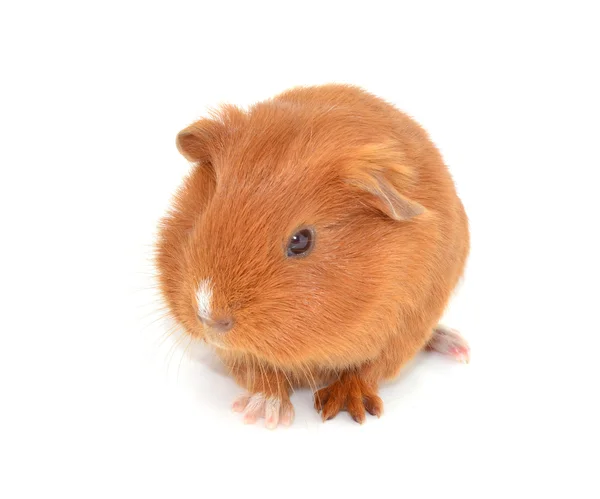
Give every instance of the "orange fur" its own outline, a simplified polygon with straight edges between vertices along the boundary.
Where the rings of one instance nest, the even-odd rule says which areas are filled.
[[[421,126],[389,104],[353,86],[333,85],[293,89],[243,111],[230,105],[186,128],[178,137],[178,150],[196,164],[176,195],[172,209],[162,221],[156,259],[162,292],[171,312],[190,335],[221,345],[215,350],[239,383],[253,393],[259,391],[285,398],[293,386],[348,382],[332,388],[337,407],[327,413],[356,405],[356,391],[361,387],[366,406],[380,414],[381,408],[373,402],[379,380],[395,376],[403,365],[425,346],[463,270],[469,247],[468,222],[450,175],[437,149]],[[198,318],[195,294],[199,282],[209,277],[214,287],[212,302],[216,315],[235,316],[235,328],[213,342]],[[316,248],[305,258],[287,259],[284,246],[296,229],[307,224],[316,229]],[[360,407],[351,411],[356,420],[362,419]]]

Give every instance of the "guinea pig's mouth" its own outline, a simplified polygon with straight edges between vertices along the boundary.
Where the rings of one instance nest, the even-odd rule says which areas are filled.
[[[218,335],[211,333],[209,329],[205,328],[203,332],[202,337],[206,342],[208,344],[214,347],[219,348],[225,350],[229,349]]]
[[[205,335],[204,338],[207,343],[212,346],[218,348],[225,350],[228,348],[221,342],[214,339],[207,335]]]

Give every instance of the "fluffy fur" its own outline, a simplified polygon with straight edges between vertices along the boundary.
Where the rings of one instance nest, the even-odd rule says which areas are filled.
[[[192,337],[208,339],[239,384],[251,392],[287,401],[290,389],[298,385],[327,386],[317,393],[317,407],[327,419],[345,407],[357,421],[364,419],[364,410],[379,415],[383,406],[376,394],[378,381],[395,376],[403,365],[426,345],[462,273],[469,248],[468,220],[441,155],[421,127],[390,104],[358,88],[341,84],[293,89],[244,110],[227,105],[183,130],[176,139],[179,150],[194,166],[161,224],[157,258],[161,289],[171,313]],[[210,278],[212,314],[235,318],[234,328],[224,335],[204,327],[198,316],[198,288]],[[305,258],[286,258],[286,242],[301,226],[313,226],[317,234],[314,250]]]

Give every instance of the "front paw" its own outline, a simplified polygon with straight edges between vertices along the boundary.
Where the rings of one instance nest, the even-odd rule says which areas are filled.
[[[235,412],[242,413],[244,423],[249,424],[253,424],[260,418],[265,418],[265,427],[272,429],[276,428],[280,424],[288,426],[292,423],[294,416],[294,409],[288,398],[284,399],[274,396],[268,396],[263,393],[247,393],[238,397],[234,402],[232,407]]]
[[[383,411],[383,403],[381,399],[377,394],[377,389],[366,384],[358,375],[352,374],[346,374],[329,386],[318,391],[314,395],[315,409],[321,413],[323,421],[329,420],[337,415],[341,410],[345,409],[355,421],[361,424],[365,421],[366,417],[365,411],[372,415],[380,417]]]

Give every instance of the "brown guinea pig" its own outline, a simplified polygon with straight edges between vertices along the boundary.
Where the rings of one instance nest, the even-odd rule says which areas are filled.
[[[395,376],[404,364],[424,348],[440,351],[466,361],[469,348],[456,332],[437,324],[463,271],[469,248],[468,222],[451,177],[436,147],[418,124],[390,104],[356,87],[335,84],[293,89],[244,110],[227,105],[178,133],[177,148],[195,166],[174,198],[173,207],[161,223],[156,260],[162,294],[174,319],[193,337],[210,343],[237,382],[248,391],[233,406],[250,423],[263,416],[267,427],[292,423],[293,409],[288,395],[293,388],[306,385],[315,390],[315,407],[326,421],[344,409],[360,424],[365,420],[365,411],[380,417],[384,406],[378,395],[378,382]]]

